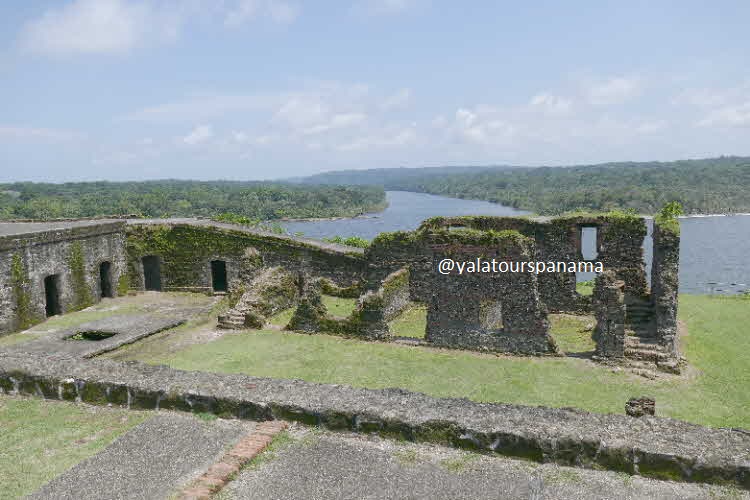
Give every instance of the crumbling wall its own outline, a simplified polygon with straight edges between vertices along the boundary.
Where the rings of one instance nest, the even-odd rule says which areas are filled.
[[[648,293],[642,245],[646,230],[644,218],[623,212],[611,212],[598,215],[579,214],[550,218],[471,216],[445,217],[434,217],[423,222],[419,230],[453,229],[462,227],[484,231],[515,230],[535,241],[533,260],[544,262],[575,262],[583,260],[581,248],[581,232],[584,227],[597,227],[597,261],[602,261],[604,269],[612,269],[624,283],[627,302],[642,300]],[[583,297],[576,292],[576,273],[564,272],[538,274],[537,278],[539,294],[550,312],[582,313],[591,312],[591,303],[588,297]]]
[[[245,328],[262,328],[269,317],[291,307],[298,301],[298,287],[296,275],[288,272],[280,267],[265,268],[257,274],[247,286],[247,288],[233,307],[218,318],[218,326],[222,328],[240,329]]]
[[[530,354],[548,354],[557,352],[557,348],[549,332],[546,309],[538,294],[536,274],[528,272],[484,272],[460,274],[456,268],[444,274],[437,271],[440,261],[447,258],[464,262],[493,258],[498,261],[525,262],[533,259],[533,240],[522,235],[517,231],[481,231],[466,229],[454,231],[441,230],[424,232],[420,237],[431,253],[431,271],[424,274],[432,291],[428,305],[426,342],[446,347]]]
[[[654,224],[653,241],[652,286],[651,295],[654,311],[654,320],[655,334],[660,344],[667,348],[673,355],[677,355],[677,324],[679,256],[679,248],[680,242],[679,225],[675,224],[661,223],[656,219]]]
[[[282,267],[290,272],[304,272],[312,275],[326,277],[339,286],[348,286],[360,280],[364,269],[364,261],[359,250],[349,249],[345,251],[326,245],[278,235],[262,234],[225,224],[210,224],[176,223],[172,224],[132,224],[127,227],[127,243],[129,275],[134,288],[143,289],[144,281],[141,259],[149,254],[161,257],[162,288],[167,291],[187,291],[212,292],[210,261],[221,260],[226,262],[227,278],[230,283],[238,278],[245,249],[252,247],[256,249],[267,267]]]
[[[58,275],[58,295],[60,312],[65,313],[85,308],[99,301],[102,294],[100,287],[99,266],[104,260],[111,263],[110,274],[113,296],[123,291],[118,285],[125,271],[124,222],[101,222],[73,228],[43,230],[23,235],[0,237],[0,334],[25,329],[44,320],[46,299],[44,281],[47,276]]]
[[[322,299],[320,280],[303,277],[300,280],[300,299],[293,316],[286,328],[290,330],[308,333],[325,333],[369,340],[388,340],[392,337],[388,323],[387,310],[394,305],[393,298],[397,295],[390,292],[384,292],[383,287],[376,291],[370,290],[364,293],[357,302],[357,306],[347,318],[336,318],[330,315]]]
[[[624,292],[624,281],[616,279],[614,271],[605,271],[598,276],[595,283],[593,298],[593,302],[596,324],[593,336],[596,343],[596,355],[605,358],[622,358],[625,353],[625,334],[626,308]]]

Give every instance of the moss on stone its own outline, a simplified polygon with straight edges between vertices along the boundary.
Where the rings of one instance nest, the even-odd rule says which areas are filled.
[[[73,302],[71,308],[73,310],[81,310],[93,304],[92,295],[86,277],[84,252],[83,247],[80,241],[74,241],[70,247],[68,263],[71,274],[71,280],[73,295]]]
[[[130,283],[129,276],[127,272],[123,272],[118,279],[117,292],[118,296],[126,296],[130,288]]]
[[[15,299],[17,324],[18,329],[24,330],[39,322],[41,319],[35,317],[31,304],[31,295],[29,289],[29,277],[20,255],[14,254],[12,258],[11,267],[11,285]]]

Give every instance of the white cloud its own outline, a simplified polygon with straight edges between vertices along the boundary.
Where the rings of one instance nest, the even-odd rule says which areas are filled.
[[[295,5],[282,1],[276,0],[239,0],[233,5],[229,7],[225,15],[224,23],[228,26],[235,27],[240,26],[260,17],[266,17],[275,22],[285,24],[293,22],[299,14],[299,8]]]
[[[652,121],[645,121],[635,126],[635,132],[639,134],[652,134],[660,132],[666,129],[669,124],[664,120],[656,120]]]
[[[243,95],[223,94],[199,94],[189,96],[183,99],[137,110],[120,118],[129,121],[160,122],[180,122],[206,120],[240,112],[253,111],[271,107],[279,101],[279,96],[260,94]]]
[[[572,106],[572,101],[568,99],[548,93],[541,93],[532,97],[529,104],[532,109],[536,109],[551,114],[563,114],[569,112]]]
[[[459,137],[471,143],[486,145],[504,145],[512,142],[516,134],[516,127],[508,121],[502,117],[502,113],[490,107],[484,106],[478,106],[471,110],[462,107],[456,111],[453,130]]]
[[[304,134],[308,135],[324,133],[332,130],[348,128],[362,124],[366,120],[367,116],[362,113],[344,113],[334,115],[328,120],[325,122],[308,128],[303,131]]]
[[[603,81],[593,82],[586,85],[585,92],[588,98],[589,102],[595,105],[608,105],[621,103],[638,95],[643,91],[643,81],[640,77],[630,76],[619,76],[606,79]]]
[[[99,54],[127,52],[153,38],[162,39],[174,39],[179,29],[180,17],[163,11],[157,11],[151,4],[143,2],[131,2],[124,0],[76,0],[63,6],[49,9],[39,18],[26,24],[23,28],[20,37],[21,47],[32,52],[57,56],[79,53]]]
[[[195,145],[206,142],[214,136],[213,131],[211,125],[199,125],[193,129],[190,133],[182,138],[182,142],[188,145]]]
[[[178,39],[185,25],[192,20],[214,22],[223,20],[226,26],[238,27],[256,19],[266,19],[272,22],[286,24],[295,20],[300,10],[297,6],[282,0],[238,0],[223,2],[212,2],[204,0],[174,0],[168,3],[155,0],[74,0],[61,6],[48,9],[38,18],[27,22],[20,32],[19,43],[24,50],[34,53],[56,56],[63,56],[75,54],[109,54],[126,53],[140,47]]]
[[[725,106],[710,112],[707,116],[698,122],[698,125],[704,127],[718,126],[729,127],[746,127],[750,126],[750,101],[746,101],[735,105]]]
[[[381,107],[384,111],[388,111],[404,107],[411,99],[411,91],[407,88],[403,88],[393,94],[386,97],[382,102]]]

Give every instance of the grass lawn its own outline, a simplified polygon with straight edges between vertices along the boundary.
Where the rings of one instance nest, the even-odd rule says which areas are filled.
[[[713,426],[750,427],[750,337],[745,332],[750,320],[750,300],[733,297],[681,296],[680,318],[688,324],[689,334],[683,341],[683,350],[692,366],[684,377],[653,381],[628,373],[616,372],[587,360],[573,357],[516,357],[365,342],[324,335],[307,335],[274,331],[249,331],[245,334],[226,335],[214,341],[148,360],[183,369],[246,374],[282,378],[292,378],[373,388],[400,387],[441,397],[467,397],[474,400],[554,406],[574,406],[592,411],[623,413],[626,399],[647,394],[656,398],[658,414]],[[552,320],[560,346],[584,351],[593,349],[586,326],[578,319],[560,315]],[[419,325],[419,320],[412,318],[404,323]],[[401,333],[415,335],[404,328]]]
[[[121,435],[147,418],[147,413],[124,410],[80,405],[64,402],[51,402],[40,399],[5,396],[0,396],[0,493],[0,498],[16,498],[29,494],[64,471],[101,450]]]

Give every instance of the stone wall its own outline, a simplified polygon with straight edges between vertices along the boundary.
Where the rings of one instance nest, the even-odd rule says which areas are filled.
[[[594,312],[596,319],[596,325],[593,338],[596,342],[596,355],[605,358],[622,358],[625,353],[625,332],[626,310],[624,295],[624,282],[615,278],[614,272],[606,271],[597,277],[593,295]]]
[[[652,292],[651,296],[654,310],[654,322],[656,336],[661,345],[667,348],[672,354],[677,355],[677,317],[678,295],[679,251],[680,238],[679,231],[655,221],[653,236]]]
[[[743,430],[709,428],[673,419],[650,416],[635,418],[620,414],[599,414],[571,409],[473,402],[466,399],[442,399],[400,389],[371,390],[338,385],[202,372],[191,372],[133,362],[123,363],[99,359],[82,361],[76,358],[53,357],[24,353],[0,353],[0,392],[139,409],[159,409],[211,413],[221,417],[259,420],[283,419],[326,428],[376,434],[386,437],[465,448],[529,460],[581,467],[612,470],[662,479],[732,484],[750,490],[750,467],[747,456],[750,445],[750,434]]]
[[[605,269],[614,270],[618,277],[624,281],[627,300],[637,300],[648,294],[642,246],[646,231],[644,218],[624,213],[612,212],[599,215],[577,215],[547,218],[472,216],[448,217],[434,217],[423,222],[419,229],[458,228],[462,227],[486,231],[515,230],[535,241],[533,260],[545,262],[583,261],[581,238],[583,227],[595,227],[597,231],[596,249],[598,254],[595,260],[601,261]],[[576,293],[576,273],[543,273],[538,276],[539,294],[550,312],[582,313],[591,311],[591,300]]]
[[[420,236],[430,254],[429,269],[411,269],[412,274],[419,273],[422,277],[424,289],[431,292],[428,304],[426,341],[432,344],[446,347],[530,354],[550,354],[558,351],[549,331],[546,309],[538,294],[536,274],[527,272],[485,272],[470,274],[459,274],[455,269],[446,274],[437,272],[439,262],[446,258],[462,261],[493,258],[498,261],[523,262],[531,260],[534,253],[534,241],[516,231],[481,231],[466,229],[455,231],[438,230],[423,232]]]
[[[144,273],[141,259],[145,256],[154,255],[160,257],[162,288],[167,291],[189,291],[212,292],[211,261],[221,260],[226,262],[227,277],[229,282],[239,278],[239,271],[245,250],[250,247],[255,248],[261,256],[265,266],[272,267],[280,266],[290,272],[303,272],[328,278],[337,285],[348,286],[360,280],[364,269],[364,261],[361,250],[323,244],[312,241],[258,232],[226,224],[206,223],[132,224],[127,227],[127,247],[129,276],[134,289],[144,289]]]
[[[99,267],[102,262],[110,262],[109,280],[111,285],[111,295],[116,296],[122,292],[121,279],[125,272],[124,235],[125,222],[103,222],[77,227],[34,232],[23,235],[13,235],[0,238],[0,334],[24,329],[44,320],[46,315],[45,277],[57,274],[57,294],[60,314],[81,309],[100,301],[102,294],[100,283]]]

